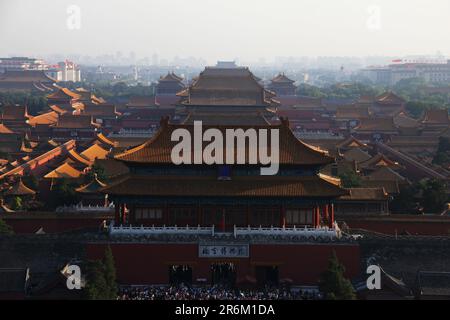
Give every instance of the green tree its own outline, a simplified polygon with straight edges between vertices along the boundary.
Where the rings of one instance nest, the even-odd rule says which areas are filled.
[[[409,186],[405,186],[401,188],[399,193],[394,196],[389,206],[390,210],[395,213],[415,214],[419,213],[419,203],[416,198],[418,191],[416,184]]]
[[[424,209],[424,212],[429,213],[441,213],[444,207],[448,200],[446,189],[446,185],[442,182],[438,180],[432,179],[434,180],[428,180],[421,184],[422,190],[422,196],[421,203]]]
[[[117,297],[117,293],[116,272],[113,255],[110,247],[108,246],[105,251],[104,258],[101,260],[88,261],[87,266],[87,272],[85,292],[85,298],[91,300],[115,300]]]
[[[429,106],[425,103],[421,101],[408,101],[406,104],[406,109],[411,116],[417,119],[418,118],[420,117]]]
[[[339,177],[341,180],[342,184],[344,188],[352,188],[361,187],[362,183],[361,181],[361,177],[356,173],[355,172],[350,170],[339,175]]]
[[[11,208],[16,211],[21,210],[23,206],[22,201],[22,200],[19,196],[15,196],[17,197],[14,197],[12,201]]]
[[[103,261],[97,260],[93,261],[88,261],[86,270],[87,272],[85,292],[85,298],[89,300],[105,300],[109,299],[109,290],[105,278]]]
[[[59,206],[66,205],[72,205],[78,203],[80,199],[78,195],[75,190],[75,186],[66,179],[59,179],[53,187],[51,193],[50,201],[48,203],[49,208],[55,208]]]
[[[432,163],[440,165],[445,165],[450,163],[450,139],[445,137],[440,137],[439,140],[439,144],[438,149],[435,156],[432,161]]]
[[[114,259],[110,246],[109,245],[105,251],[105,256],[103,260],[104,268],[104,274],[105,280],[108,290],[108,295],[109,299],[116,299],[118,288],[117,290],[116,275],[116,271]]]
[[[7,224],[4,220],[0,218],[0,235],[9,235],[14,234],[12,227]]]
[[[296,92],[298,95],[305,96],[320,98],[324,97],[327,95],[323,92],[322,92],[320,88],[312,85],[302,83],[302,84],[299,85]]]
[[[340,264],[334,250],[333,253],[329,261],[328,268],[321,276],[319,283],[319,287],[320,291],[324,294],[325,298],[331,300],[352,300],[356,298],[353,287],[350,281],[344,277],[345,267],[341,264]]]
[[[113,93],[117,96],[121,95],[126,94],[128,87],[128,85],[124,82],[119,82],[115,84],[114,85],[112,89]]]

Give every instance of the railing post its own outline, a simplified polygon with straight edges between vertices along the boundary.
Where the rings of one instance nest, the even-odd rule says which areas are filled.
[[[213,223],[212,228],[212,236],[216,235],[215,234],[215,227]]]
[[[234,225],[234,238],[236,238],[237,234],[236,225]]]

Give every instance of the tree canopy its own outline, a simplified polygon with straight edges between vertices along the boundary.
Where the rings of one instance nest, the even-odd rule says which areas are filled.
[[[339,176],[340,180],[341,178],[342,186],[345,188],[354,188],[361,187],[362,183],[361,182],[361,177],[353,171],[346,171],[348,172],[341,173]]]
[[[114,260],[111,248],[108,246],[105,251],[104,258],[101,260],[88,261],[87,266],[87,272],[85,292],[85,298],[91,300],[115,300],[117,296],[116,269],[115,270]]]
[[[445,183],[441,181],[433,179],[424,179],[409,186],[403,187],[400,191],[400,193],[394,196],[393,200],[390,204],[391,211],[395,213],[400,213],[411,214],[424,212],[425,213],[440,213],[444,210],[445,205],[448,201],[447,189]]]
[[[350,281],[344,277],[345,268],[339,261],[334,250],[333,253],[329,261],[327,270],[322,274],[319,283],[319,287],[320,291],[324,294],[325,298],[329,300],[352,300],[356,298],[353,287]]]

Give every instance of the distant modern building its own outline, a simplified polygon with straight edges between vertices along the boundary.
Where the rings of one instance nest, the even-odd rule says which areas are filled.
[[[25,57],[11,57],[9,58],[0,58],[0,72],[12,71],[35,70],[44,70],[48,69],[48,65],[42,59],[38,59]]]
[[[45,75],[53,80],[67,82],[81,82],[81,75],[80,68],[74,63],[67,60],[51,66],[41,59],[22,57],[13,57],[11,58],[0,58],[0,77],[7,78],[12,75],[16,75],[20,78],[26,78],[33,73],[36,75],[43,71]],[[20,74],[21,71],[26,71],[27,73]],[[43,80],[43,82],[48,82],[47,80]]]
[[[81,72],[79,66],[74,63],[67,60],[63,62],[59,62],[56,66],[49,68],[46,72],[49,76],[59,81],[68,82],[81,82]]]
[[[361,70],[361,74],[371,80],[373,83],[387,85],[394,85],[398,82],[404,79],[417,78],[422,78],[426,81],[432,83],[447,83],[450,79],[450,59],[445,63],[401,63],[380,67],[369,67]]]

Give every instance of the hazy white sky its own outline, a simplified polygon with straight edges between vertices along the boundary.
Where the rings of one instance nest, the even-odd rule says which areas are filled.
[[[36,56],[40,54],[67,53],[94,55],[134,51],[139,56],[150,56],[155,52],[161,57],[186,56],[204,57],[210,62],[220,59],[232,59],[236,57],[247,60],[256,60],[263,57],[269,60],[277,56],[348,56],[430,54],[440,51],[446,55],[450,55],[450,0],[218,0],[0,0],[0,55],[18,54]],[[80,7],[80,29],[67,10],[71,4]],[[76,29],[68,28],[68,19],[70,25]]]

